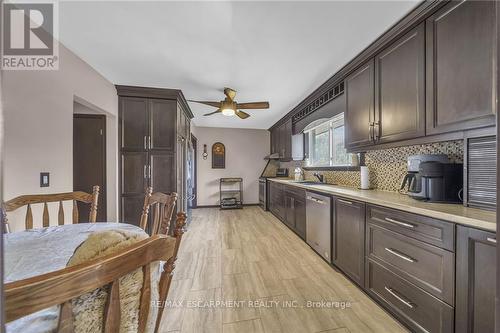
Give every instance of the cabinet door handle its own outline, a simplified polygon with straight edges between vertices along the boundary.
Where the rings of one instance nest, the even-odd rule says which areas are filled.
[[[152,145],[152,143],[151,136],[148,136],[148,148],[151,149]]]
[[[337,199],[338,201],[344,203],[344,204],[353,205],[353,202],[341,199]]]
[[[147,137],[149,136],[144,136],[144,149],[147,150]]]
[[[320,204],[324,204],[326,203],[322,200],[311,196],[307,196],[306,200],[307,199],[313,201]]]
[[[385,250],[390,253],[402,259],[412,263],[416,262],[417,260],[411,257],[396,250],[391,248],[387,248],[386,246]]]
[[[373,138],[373,133],[374,123],[370,122],[369,123],[369,140],[371,141],[375,140]]]
[[[402,303],[406,305],[406,306],[410,308],[414,308],[415,306],[412,302],[399,295],[398,295],[397,291],[396,291],[392,288],[385,286],[384,289],[388,292],[394,297]]]
[[[148,178],[151,179],[152,178],[151,165],[148,165]]]
[[[415,229],[415,225],[408,223],[403,222],[390,218],[386,217],[385,220],[388,222],[404,227],[413,229],[414,227]]]
[[[144,179],[147,179],[147,167],[149,166],[145,165],[144,166],[143,173]]]
[[[375,142],[379,140],[380,136],[380,122],[378,121],[376,122],[374,122],[373,129],[373,141]]]
[[[496,238],[488,237],[485,239],[489,242],[496,244],[497,242]]]

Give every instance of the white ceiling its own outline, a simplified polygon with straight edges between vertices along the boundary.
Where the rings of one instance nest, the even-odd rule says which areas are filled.
[[[238,91],[235,101],[244,102],[268,100],[271,109],[248,111],[252,116],[246,120],[220,115],[201,117],[203,113],[214,111],[211,107],[190,103],[197,126],[248,128],[267,128],[289,111],[358,53],[416,5],[420,1],[351,1],[235,2],[134,2],[126,1],[98,2],[70,2],[60,2],[60,38],[63,43],[112,82],[118,84],[161,87],[182,89],[187,99],[210,100],[218,101],[223,99],[222,88],[228,86]]]

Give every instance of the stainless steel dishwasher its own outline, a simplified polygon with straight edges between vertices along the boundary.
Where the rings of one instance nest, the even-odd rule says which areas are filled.
[[[307,191],[306,194],[306,241],[314,250],[329,262],[331,257],[331,199],[330,197]]]

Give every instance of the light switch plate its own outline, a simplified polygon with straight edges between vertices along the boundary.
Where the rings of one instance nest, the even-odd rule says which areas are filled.
[[[50,183],[50,176],[49,172],[41,172],[40,175],[40,187],[49,187]]]

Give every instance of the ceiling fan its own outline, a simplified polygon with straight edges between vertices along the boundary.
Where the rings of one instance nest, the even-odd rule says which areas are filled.
[[[224,88],[225,99],[219,102],[189,100],[192,102],[200,103],[206,105],[218,108],[216,111],[204,114],[203,116],[208,116],[216,114],[221,113],[226,116],[233,116],[235,115],[242,119],[250,118],[250,114],[240,110],[241,109],[269,109],[269,102],[260,102],[238,103],[234,100],[235,94],[236,96],[236,91],[230,88]]]

